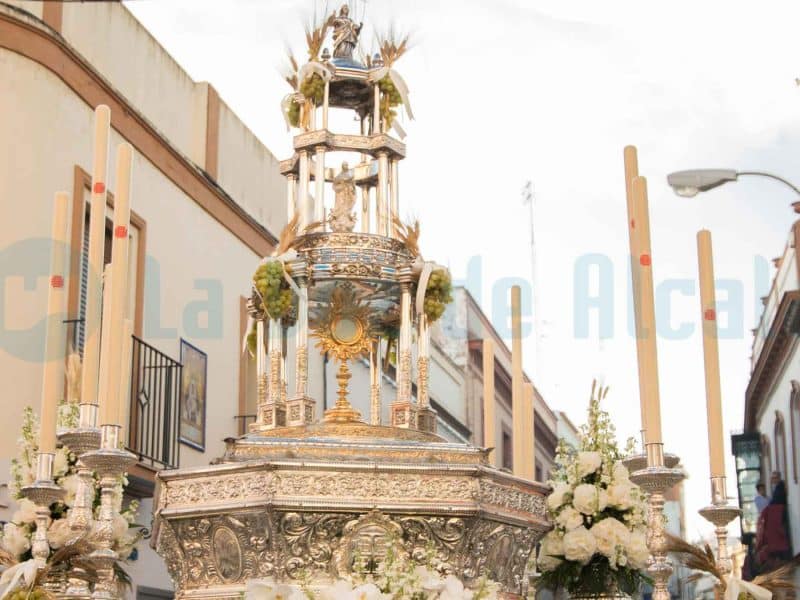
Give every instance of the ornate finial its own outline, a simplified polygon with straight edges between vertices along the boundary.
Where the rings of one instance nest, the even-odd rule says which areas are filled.
[[[328,48],[326,47],[322,50],[321,58],[323,62],[327,62],[331,59],[331,54]]]
[[[372,61],[372,65],[377,68],[383,67],[384,66],[384,62],[382,57],[380,53],[376,52],[373,57]]]

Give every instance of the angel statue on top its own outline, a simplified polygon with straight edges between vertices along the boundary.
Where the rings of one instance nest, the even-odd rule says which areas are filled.
[[[329,221],[334,232],[352,232],[355,226],[356,218],[355,214],[352,210],[356,202],[356,188],[352,171],[350,171],[347,162],[343,162],[341,168],[341,172],[334,177],[333,182],[333,189],[335,193],[335,199],[334,206],[330,214]]]
[[[362,23],[356,24],[353,20],[349,18],[349,6],[343,5],[340,10],[338,15],[333,18],[333,58],[353,59],[353,52],[357,45],[359,35],[363,25]]]

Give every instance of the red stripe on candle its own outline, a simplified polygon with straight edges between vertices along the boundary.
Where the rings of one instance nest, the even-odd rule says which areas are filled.
[[[646,254],[642,254],[640,257],[640,264],[643,266],[650,266],[651,264],[651,259],[650,255]]]
[[[635,229],[635,219],[631,219],[630,222],[630,227],[633,229]]]
[[[105,184],[102,182],[95,182],[93,188],[93,192],[97,194],[104,193],[106,188],[105,189]]]
[[[704,313],[704,319],[708,321],[715,321],[716,319],[716,311],[713,309],[707,309]]]
[[[60,275],[52,275],[50,279],[50,286],[53,288],[63,288],[64,282],[64,278]]]
[[[115,237],[119,238],[123,238],[127,236],[128,231],[127,227],[121,225],[116,227],[114,233]]]

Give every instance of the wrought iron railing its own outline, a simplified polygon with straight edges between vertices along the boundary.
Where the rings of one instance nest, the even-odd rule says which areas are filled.
[[[129,449],[139,457],[139,462],[156,469],[175,468],[179,466],[180,452],[179,434],[180,422],[180,386],[182,365],[134,335],[131,368],[131,404],[129,434]]]

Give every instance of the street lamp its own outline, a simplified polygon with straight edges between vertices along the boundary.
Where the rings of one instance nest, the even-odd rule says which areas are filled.
[[[759,176],[777,180],[789,187],[800,197],[800,189],[785,179],[769,173],[756,171],[740,171],[721,169],[696,169],[674,172],[667,176],[668,183],[678,195],[685,197],[692,197],[701,192],[710,190],[731,181],[736,181],[739,176]],[[793,205],[797,211],[800,204],[796,201]]]

